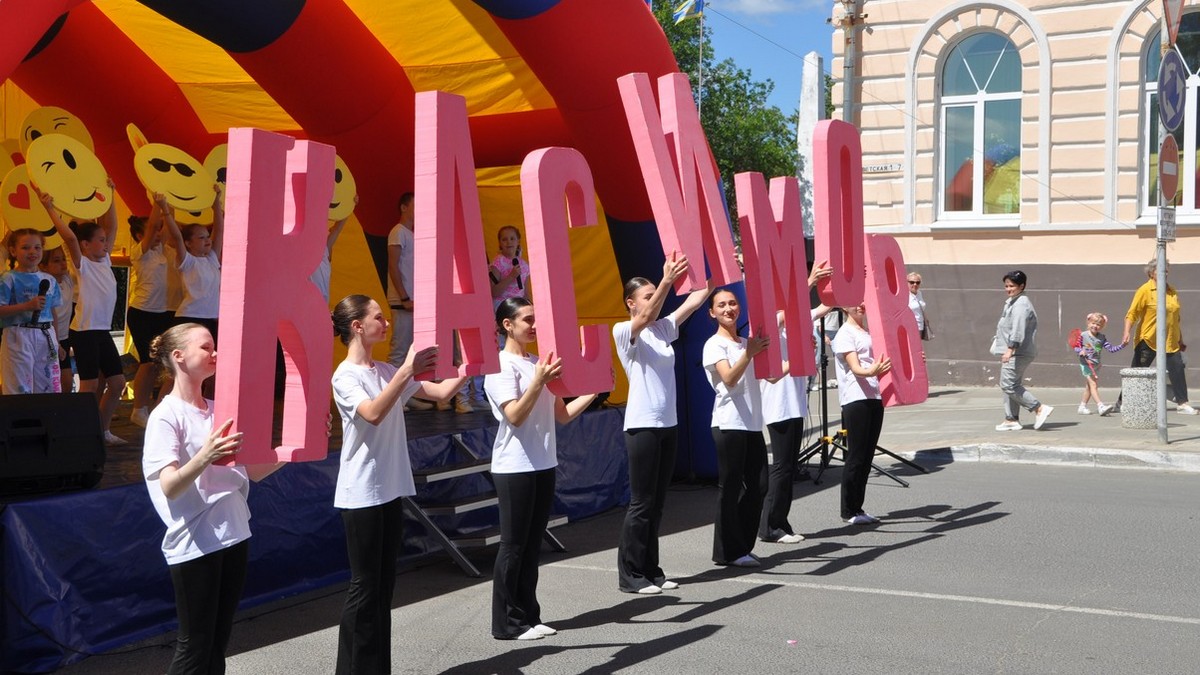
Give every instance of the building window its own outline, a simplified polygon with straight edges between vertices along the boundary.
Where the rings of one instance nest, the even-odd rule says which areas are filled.
[[[1145,118],[1142,128],[1148,160],[1145,165],[1142,204],[1144,209],[1156,208],[1160,202],[1158,175],[1158,150],[1167,131],[1161,123],[1157,90],[1158,71],[1162,60],[1160,31],[1156,30],[1146,40],[1146,69],[1144,75]],[[1194,213],[1200,210],[1200,178],[1196,171],[1197,141],[1197,118],[1184,116],[1184,122],[1173,132],[1180,151],[1180,178],[1178,191],[1170,201],[1182,212]],[[1200,13],[1194,12],[1183,15],[1175,47],[1182,58],[1188,73],[1186,98],[1191,109],[1200,111],[1200,107],[1191,103],[1200,93],[1200,77],[1196,76],[1200,68]],[[1189,180],[1183,180],[1188,175],[1193,177]]]
[[[951,217],[1011,216],[1019,214],[1020,203],[1021,93],[1022,65],[1014,45],[1008,38],[997,33],[981,32],[969,36],[953,47],[945,61],[940,80],[941,215]]]

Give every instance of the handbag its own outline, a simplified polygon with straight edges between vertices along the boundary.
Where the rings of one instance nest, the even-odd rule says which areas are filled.
[[[920,331],[920,339],[923,341],[929,341],[935,338],[931,326],[930,322],[926,316]]]

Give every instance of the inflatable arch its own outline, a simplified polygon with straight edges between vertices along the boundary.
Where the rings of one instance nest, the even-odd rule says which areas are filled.
[[[269,3],[212,0],[6,0],[0,3],[0,129],[4,138],[17,138],[24,114],[41,105],[59,106],[82,118],[92,134],[96,153],[113,177],[122,209],[145,213],[149,204],[133,169],[133,151],[125,129],[132,121],[148,138],[167,143],[203,159],[232,126],[251,126],[332,144],[355,174],[361,201],[354,215],[362,229],[348,228],[334,255],[333,297],[364,288],[381,297],[379,277],[386,236],[397,218],[397,199],[413,187],[414,93],[437,89],[466,97],[489,254],[500,225],[522,222],[518,173],[524,156],[535,149],[557,145],[577,148],[591,167],[605,228],[588,228],[571,236],[581,323],[614,322],[625,316],[620,291],[622,279],[637,275],[658,279],[663,257],[616,80],[625,73],[645,72],[653,79],[678,70],[672,53],[645,0],[453,0],[446,2],[347,0],[281,0]],[[684,443],[692,442],[692,453],[681,453],[681,470],[715,476],[707,425],[712,396],[699,368],[699,349],[712,329],[699,325],[677,348],[680,379]],[[624,399],[622,379],[612,399]]]

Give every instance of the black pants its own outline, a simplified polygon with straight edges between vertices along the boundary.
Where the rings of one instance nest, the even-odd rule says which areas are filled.
[[[776,531],[781,531],[787,534],[795,534],[787,519],[793,499],[793,487],[804,427],[804,418],[796,418],[766,425],[771,443],[772,462],[768,470],[763,471],[766,485],[766,496],[759,531],[759,537],[765,540],[771,539]]]
[[[398,498],[383,505],[340,511],[345,528],[351,576],[339,630],[338,652],[335,672],[339,675],[360,674],[382,674],[391,672],[391,609],[396,573],[396,559],[402,545],[402,501]]]
[[[1177,351],[1173,353],[1168,352],[1166,358],[1166,368],[1172,395],[1176,403],[1182,403],[1189,402],[1189,397],[1182,351]],[[1148,367],[1153,364],[1156,357],[1156,350],[1145,341],[1140,341],[1135,345],[1132,367]]]
[[[715,444],[718,463],[718,511],[714,530],[713,561],[719,564],[730,563],[750,553],[754,546],[763,504],[761,477],[766,461],[766,446],[761,432],[714,429],[712,433]]]
[[[234,616],[241,596],[246,576],[249,541],[245,541],[202,557],[169,567],[174,589],[179,624],[176,650],[167,675],[219,675],[225,672],[225,653],[231,634]]]
[[[536,594],[541,545],[554,499],[555,469],[531,472],[493,475],[499,503],[501,538],[494,568],[492,626],[493,637],[500,639],[513,639],[542,622]]]
[[[632,428],[626,432],[631,499],[625,516],[619,543],[618,554],[619,589],[626,592],[635,592],[643,588],[661,583],[666,578],[659,561],[659,532],[667,490],[673,473],[677,444],[677,428]]]
[[[867,399],[850,403],[842,407],[842,423],[847,432],[847,446],[841,484],[841,515],[843,519],[848,519],[863,512],[866,486],[871,468],[871,464],[882,428],[884,409],[882,401],[878,399]]]

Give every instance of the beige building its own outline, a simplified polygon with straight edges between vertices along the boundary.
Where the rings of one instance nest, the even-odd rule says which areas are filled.
[[[1162,1],[1158,0],[1067,2],[1060,0],[859,0],[853,77],[854,121],[862,131],[867,230],[897,237],[910,270],[921,271],[937,339],[928,345],[932,382],[989,383],[998,371],[986,349],[1002,304],[1001,275],[1017,268],[1029,274],[1029,294],[1039,314],[1040,368],[1031,369],[1032,384],[1083,384],[1074,356],[1065,344],[1070,329],[1083,326],[1087,311],[1101,311],[1109,315],[1108,338],[1120,342],[1123,318],[1134,290],[1147,279],[1141,268],[1154,255],[1158,197],[1158,149],[1163,128],[1158,119],[1157,74],[1161,58]],[[1187,264],[1200,259],[1200,176],[1197,172],[1197,123],[1200,112],[1200,6],[1185,7],[1177,45],[1188,74],[1182,124],[1174,134],[1180,149],[1179,188],[1175,198],[1179,239],[1168,247],[1173,284],[1180,286],[1185,343],[1200,327],[1200,267]],[[841,31],[834,36],[834,102],[842,108],[845,42]],[[1132,349],[1108,357],[1102,388],[1118,385],[1117,364],[1128,365]]]

